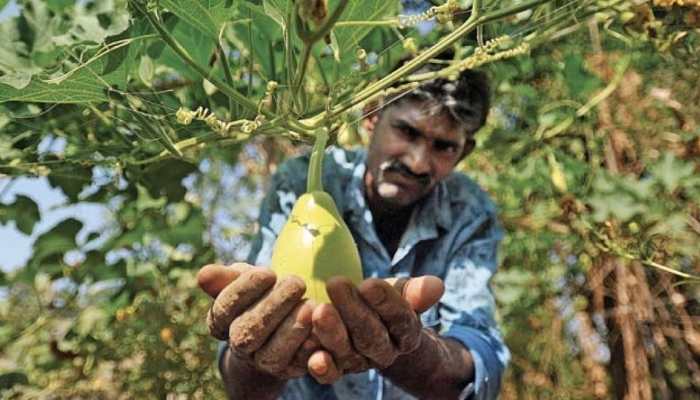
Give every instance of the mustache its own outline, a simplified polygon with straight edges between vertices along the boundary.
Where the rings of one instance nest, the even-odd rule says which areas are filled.
[[[430,176],[427,174],[415,174],[405,165],[396,159],[391,161],[387,161],[380,166],[380,170],[382,173],[391,172],[399,173],[417,181],[424,186],[430,184]]]

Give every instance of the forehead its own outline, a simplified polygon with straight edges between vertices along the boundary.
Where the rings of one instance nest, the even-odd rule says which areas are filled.
[[[421,131],[424,135],[432,137],[461,142],[467,134],[467,128],[461,123],[455,120],[451,115],[448,110],[432,101],[427,100],[423,101],[419,100],[406,100],[387,107],[382,113],[380,117],[386,124],[394,124],[398,122],[407,123],[412,127]]]

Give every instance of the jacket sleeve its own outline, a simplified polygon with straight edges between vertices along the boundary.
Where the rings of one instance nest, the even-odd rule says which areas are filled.
[[[497,268],[497,249],[502,237],[502,231],[493,214],[474,222],[480,225],[476,230],[478,234],[472,236],[457,248],[449,258],[444,282],[446,289],[438,308],[440,332],[443,336],[453,338],[464,344],[473,356],[475,372],[475,380],[465,387],[460,399],[496,399],[499,393],[502,375],[511,355],[503,340],[495,320],[495,302],[490,286],[490,281]]]

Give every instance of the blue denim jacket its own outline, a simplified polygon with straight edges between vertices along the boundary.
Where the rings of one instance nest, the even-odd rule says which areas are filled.
[[[499,393],[501,377],[510,355],[502,339],[494,318],[495,305],[489,282],[497,267],[497,248],[502,236],[492,201],[472,180],[460,173],[453,173],[437,185],[434,191],[416,206],[395,255],[391,256],[381,242],[374,228],[372,215],[365,201],[363,181],[365,170],[366,151],[329,148],[324,159],[323,176],[324,189],[333,197],[359,248],[365,278],[405,277],[429,274],[443,278],[446,290],[439,303],[421,315],[423,325],[433,328],[443,336],[453,338],[463,343],[471,352],[475,366],[475,382],[466,383],[461,398],[494,399]],[[258,232],[247,261],[253,265],[269,266],[274,243],[298,197],[305,192],[308,155],[284,162],[274,176],[260,211]],[[362,373],[346,375],[333,385],[320,385],[309,375],[289,381],[282,396],[283,399],[410,399],[414,398],[384,378],[374,369]]]

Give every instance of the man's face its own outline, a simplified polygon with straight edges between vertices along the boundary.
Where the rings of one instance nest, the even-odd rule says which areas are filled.
[[[378,205],[387,210],[398,210],[411,205],[429,193],[437,183],[448,175],[463,156],[471,150],[471,140],[467,141],[467,133],[463,125],[456,122],[446,112],[436,113],[431,112],[432,103],[424,101],[404,101],[397,105],[386,108],[375,122],[368,150],[367,171],[365,178],[366,193],[370,204]]]

